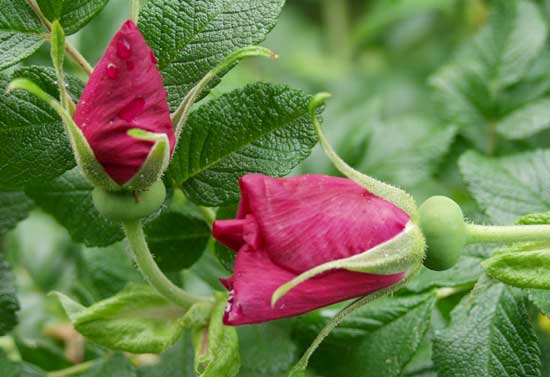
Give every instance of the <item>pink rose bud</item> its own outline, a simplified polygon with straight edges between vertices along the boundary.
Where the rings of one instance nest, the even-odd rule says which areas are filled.
[[[256,174],[247,174],[240,181],[242,196],[236,220],[217,220],[213,226],[213,235],[219,241],[237,252],[234,275],[221,281],[230,292],[224,319],[224,324],[233,325],[256,323],[300,314],[341,301],[369,294],[401,283],[420,265],[423,255],[423,238],[406,213],[395,205],[373,194],[350,179],[318,175],[309,175],[278,179]],[[301,275],[311,272],[310,276],[299,281],[273,304],[272,297],[277,289]]]
[[[78,103],[74,117],[75,122],[82,131],[96,159],[111,179],[119,185],[129,182],[141,169],[155,144],[155,140],[144,137],[135,137],[128,134],[129,130],[136,129],[159,135],[167,135],[171,155],[175,144],[175,138],[166,93],[153,51],[148,46],[144,38],[134,23],[128,19],[111,41],[104,55],[95,68]]]

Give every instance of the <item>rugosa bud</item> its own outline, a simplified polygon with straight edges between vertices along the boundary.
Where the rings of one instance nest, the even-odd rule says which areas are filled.
[[[74,119],[103,171],[97,171],[97,164],[87,163],[86,158],[81,166],[84,173],[93,184],[108,191],[124,190],[128,191],[143,190],[159,179],[166,167],[175,144],[175,137],[164,87],[155,56],[133,21],[127,20],[114,36],[86,85],[77,106]]]
[[[219,241],[237,252],[234,275],[221,281],[231,293],[224,318],[224,324],[235,325],[255,323],[296,315],[337,302],[391,288],[402,282],[420,267],[424,253],[424,239],[419,229],[404,211],[390,202],[375,195],[350,179],[313,175],[277,179],[257,174],[247,174],[240,181],[242,196],[236,219],[215,221],[212,234]]]

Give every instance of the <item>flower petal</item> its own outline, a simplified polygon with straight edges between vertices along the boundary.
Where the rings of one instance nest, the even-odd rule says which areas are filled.
[[[265,250],[254,250],[246,244],[237,254],[234,275],[228,279],[223,279],[222,282],[230,293],[224,319],[225,325],[239,325],[257,323],[301,314],[315,309],[341,301],[365,295],[396,284],[404,278],[405,274],[379,275],[339,270],[330,271],[301,283],[279,300],[274,308],[271,307],[271,296],[278,287],[296,276],[271,261]]]
[[[172,153],[175,143],[175,138],[166,97],[166,92],[152,52],[135,24],[130,20],[125,22],[121,28],[113,38],[104,55],[95,68],[86,86],[78,104],[74,118],[77,125],[81,128],[97,159],[115,182],[123,184],[130,180],[138,171],[150,152],[154,142],[149,140],[138,140],[128,135],[128,130],[136,128],[155,133],[165,133],[168,137]]]
[[[257,174],[248,174],[240,179],[242,197],[237,218],[243,218],[248,214],[254,215],[259,226],[262,242],[271,259],[276,263],[290,271],[300,273],[319,265],[333,260],[346,258],[366,251],[392,238],[403,230],[409,219],[407,214],[391,203],[372,194],[352,180],[321,175],[308,175],[279,179]]]

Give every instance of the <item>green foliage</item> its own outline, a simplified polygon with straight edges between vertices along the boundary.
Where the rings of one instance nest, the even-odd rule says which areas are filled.
[[[43,27],[26,0],[2,0],[0,3],[0,70],[4,69],[17,63],[32,54],[42,45],[45,40],[41,34],[45,32],[45,28]]]
[[[502,284],[483,278],[470,295],[466,296],[453,311],[450,326],[443,330],[436,332],[434,344],[434,359],[439,377],[448,377],[474,375],[482,377],[487,376],[540,376],[540,352],[534,332],[526,318],[528,318],[525,294]]]
[[[29,211],[34,205],[31,199],[26,196],[23,192],[17,191],[0,191],[0,236],[4,235],[9,230],[15,226],[20,221],[27,217]]]
[[[482,207],[493,222],[497,224],[513,224],[517,218],[530,213],[543,212],[549,210],[550,197],[549,192],[546,188],[550,181],[548,164],[550,152],[546,150],[538,150],[532,152],[528,152],[500,158],[489,158],[472,151],[466,153],[459,159],[459,166],[472,194],[478,203]]]
[[[288,174],[292,168],[309,155],[311,149],[316,143],[315,133],[309,117],[307,108],[310,97],[299,91],[280,85],[257,83],[232,92],[205,104],[191,114],[182,134],[180,143],[169,168],[170,179],[183,187],[185,194],[198,204],[210,206],[221,206],[238,201],[239,197],[238,178],[247,173],[262,173],[278,177]]]
[[[139,25],[156,54],[160,57],[159,64],[163,77],[165,86],[169,94],[169,102],[173,110],[176,108],[189,90],[209,71],[222,61],[225,56],[241,47],[257,44],[265,39],[268,32],[274,27],[285,0],[210,0],[206,1],[180,0],[149,0],[140,14]]]
[[[0,253],[0,336],[4,335],[14,327],[17,323],[17,318],[16,314],[19,309],[19,305],[16,294],[14,278],[10,268],[4,260],[3,256]]]
[[[121,353],[117,352],[97,362],[89,369],[83,373],[80,374],[79,377],[136,377],[137,375],[136,370],[127,358]]]
[[[51,21],[58,20],[67,35],[73,34],[83,27],[98,13],[102,10],[109,0],[37,0],[39,6],[46,18]]]
[[[58,178],[43,185],[29,188],[26,192],[41,208],[55,217],[57,221],[67,229],[75,242],[82,242],[88,246],[106,246],[120,240],[124,237],[122,230],[119,225],[99,214],[92,201],[92,187],[79,173],[78,168],[74,168]],[[86,219],[85,223],[82,219]]]
[[[182,309],[167,301],[148,285],[131,284],[117,295],[86,308],[60,293],[56,293],[67,314],[77,331],[97,343],[112,349],[122,350],[135,353],[156,353],[161,352],[176,342],[182,334],[185,325],[183,319],[184,313]]]

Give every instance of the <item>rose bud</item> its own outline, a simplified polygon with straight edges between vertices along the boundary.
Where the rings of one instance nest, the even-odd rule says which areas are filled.
[[[175,137],[167,101],[167,96],[154,54],[133,21],[127,20],[114,36],[86,85],[76,108],[74,120],[81,131],[95,158],[102,168],[103,172],[93,167],[81,166],[84,173],[93,184],[109,191],[126,190],[131,191],[144,189],[160,178],[174,149]]]
[[[424,240],[420,231],[407,213],[392,203],[373,194],[351,179],[314,175],[277,179],[257,174],[247,174],[240,179],[241,199],[236,219],[214,221],[213,234],[218,241],[237,252],[233,277],[221,280],[230,293],[224,318],[225,325],[238,325],[255,323],[297,315],[324,306],[349,299],[395,288],[420,267],[424,253]]]

